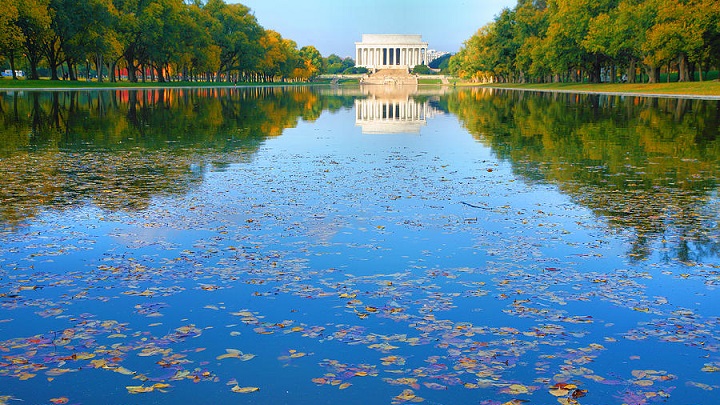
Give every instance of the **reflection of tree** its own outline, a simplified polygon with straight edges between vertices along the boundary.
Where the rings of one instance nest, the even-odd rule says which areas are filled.
[[[7,94],[0,98],[0,191],[0,220],[14,225],[45,207],[60,210],[90,201],[104,210],[144,209],[154,195],[183,193],[201,181],[204,167],[222,165],[243,159],[256,150],[266,137],[281,134],[284,128],[295,126],[299,118],[314,120],[325,110],[352,106],[351,97],[320,97],[308,88],[275,88],[241,89],[173,89],[49,92],[36,92]]]
[[[610,225],[618,231],[630,231],[633,235],[631,255],[639,259],[647,258],[655,241],[662,241],[664,255],[685,261],[720,255],[720,224],[717,210],[708,209],[708,205],[717,200],[718,180],[720,176],[720,140],[718,134],[720,103],[695,100],[564,94],[537,94],[522,92],[503,92],[499,98],[497,92],[486,89],[454,93],[448,97],[449,108],[479,140],[493,149],[498,156],[511,162],[516,172],[531,181],[546,181],[554,183],[580,203],[607,218]]]

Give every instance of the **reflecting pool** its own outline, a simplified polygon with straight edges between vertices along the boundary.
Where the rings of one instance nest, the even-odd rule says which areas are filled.
[[[405,404],[589,404],[714,403],[720,394],[720,101],[519,92],[480,89],[268,87],[0,93],[0,404],[119,404],[130,403]]]

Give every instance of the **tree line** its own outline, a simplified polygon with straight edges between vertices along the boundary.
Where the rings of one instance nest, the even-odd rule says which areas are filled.
[[[677,71],[678,81],[704,80],[712,67],[717,67],[720,61],[720,2],[703,0],[519,0],[513,9],[504,9],[494,20],[477,31],[451,60],[450,69],[456,75],[478,81],[511,82],[623,81],[634,82],[641,80],[659,82],[661,69],[666,72]]]
[[[52,80],[62,77],[73,81],[95,69],[99,82],[105,74],[111,82],[125,77],[132,82],[154,80],[161,82],[176,80],[209,81],[306,81],[329,69],[335,72],[354,68],[354,61],[350,58],[342,59],[334,54],[325,59],[314,46],[297,47],[295,42],[259,25],[250,8],[241,4],[228,4],[220,0],[4,0],[0,17],[0,60],[14,72],[20,63],[28,67],[28,79],[39,79],[39,69],[46,67]]]

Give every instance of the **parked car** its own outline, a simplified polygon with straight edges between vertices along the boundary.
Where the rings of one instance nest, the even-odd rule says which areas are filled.
[[[12,71],[11,69],[7,69],[0,73],[3,77],[12,77]],[[24,71],[20,70],[16,70],[14,74],[18,77],[23,77],[25,76]]]

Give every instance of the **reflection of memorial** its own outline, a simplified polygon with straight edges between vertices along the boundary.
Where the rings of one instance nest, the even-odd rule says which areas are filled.
[[[427,124],[427,119],[433,117],[437,111],[429,103],[428,98],[418,99],[413,97],[417,91],[417,87],[389,87],[385,86],[378,88],[367,88],[367,97],[355,99],[356,126],[360,126],[364,134],[420,133],[420,129]]]

